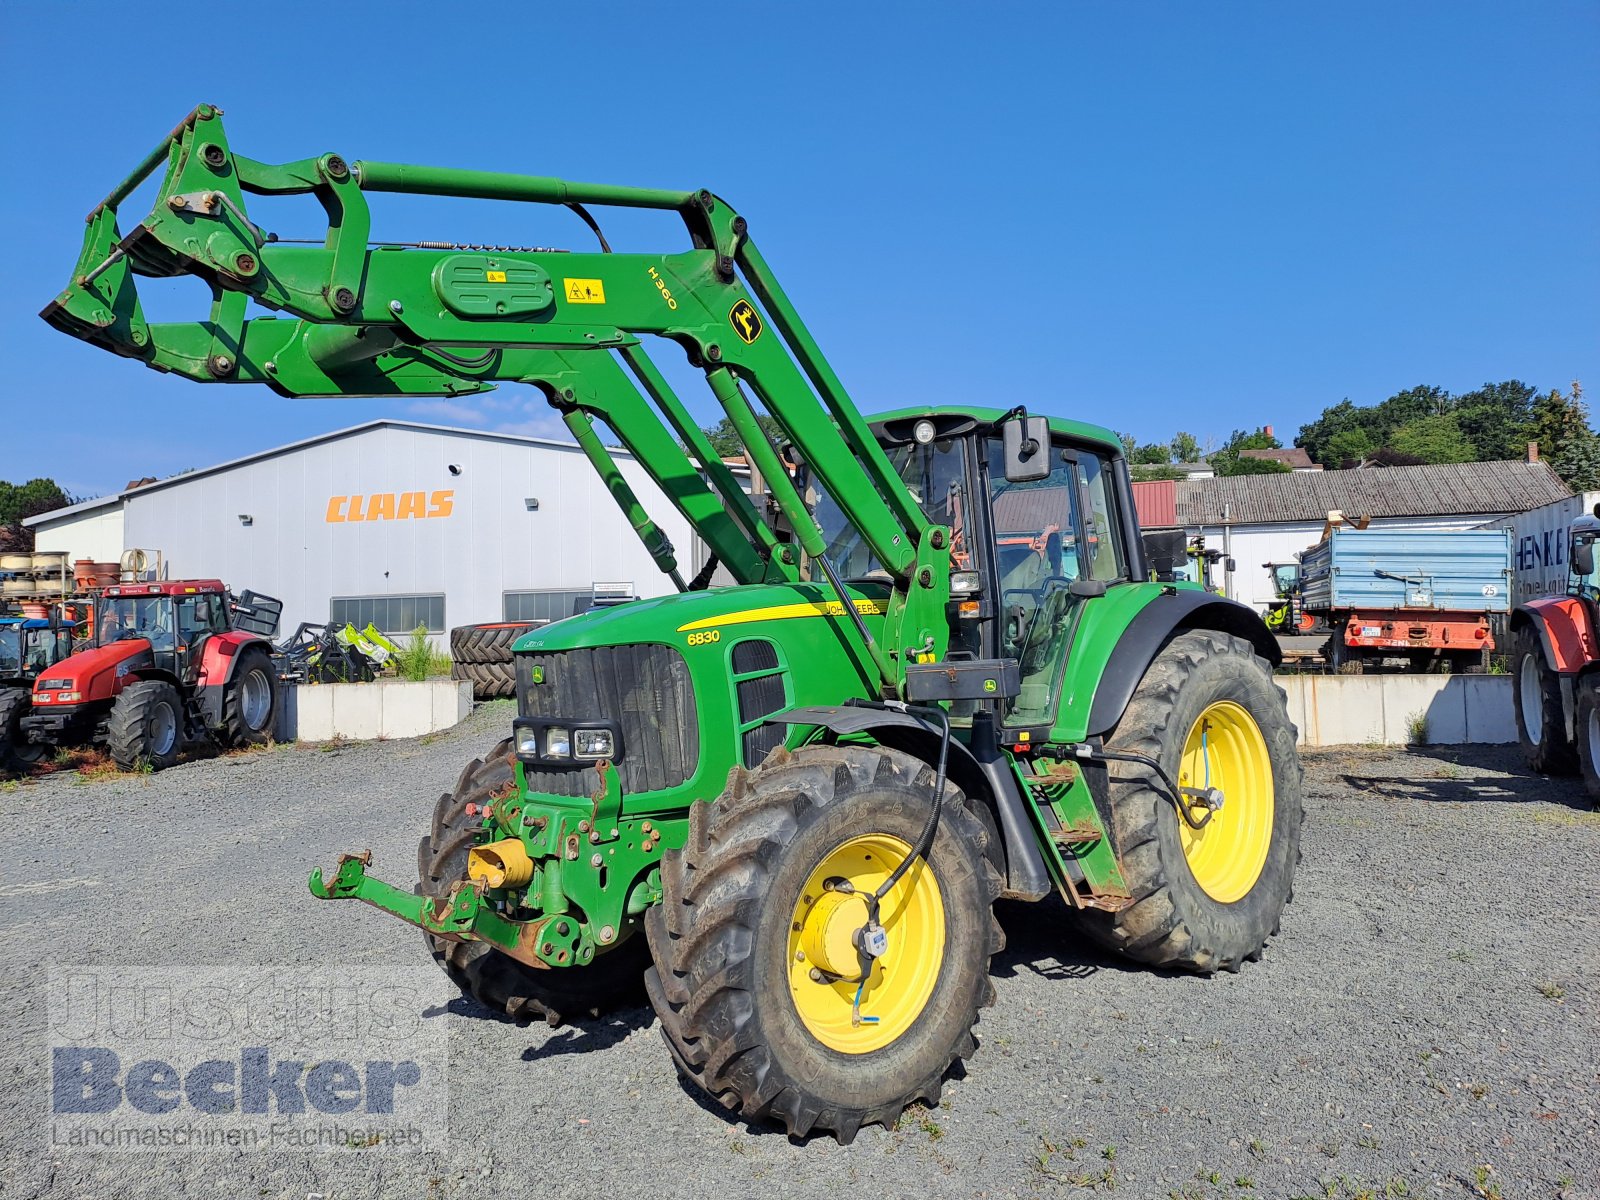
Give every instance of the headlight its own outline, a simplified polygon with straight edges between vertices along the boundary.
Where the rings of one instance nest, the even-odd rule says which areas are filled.
[[[601,759],[614,757],[615,741],[613,733],[610,729],[578,729],[575,734],[575,756],[579,758]]]
[[[81,701],[82,695],[80,692],[67,691],[59,693],[57,698],[59,702],[68,703],[75,703]]]
[[[913,436],[916,443],[920,445],[928,445],[933,441],[936,435],[935,425],[927,419],[917,420],[913,428]]]
[[[571,744],[569,730],[553,726],[546,729],[545,734],[544,757],[554,759],[567,758],[571,756]]]
[[[519,756],[531,758],[537,757],[539,752],[538,741],[538,732],[535,728],[523,727],[516,727],[516,751]]]

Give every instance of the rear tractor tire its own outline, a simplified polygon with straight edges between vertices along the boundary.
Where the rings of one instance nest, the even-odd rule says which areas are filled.
[[[1519,742],[1525,760],[1530,769],[1540,774],[1571,775],[1579,769],[1578,751],[1567,731],[1559,676],[1547,664],[1541,640],[1533,626],[1524,624],[1512,632],[1510,642],[1514,705]]]
[[[224,734],[230,747],[264,744],[271,738],[278,706],[278,692],[276,675],[269,655],[257,646],[245,651],[240,657],[224,696],[223,717]]]
[[[127,686],[117,697],[112,707],[107,726],[108,748],[115,765],[124,772],[144,768],[159,770],[175,765],[184,742],[184,707],[177,688],[163,680],[141,680]]]
[[[1242,639],[1211,631],[1192,631],[1176,637],[1152,662],[1106,748],[1144,754],[1159,761],[1180,787],[1217,787],[1224,801],[1199,831],[1186,824],[1148,768],[1114,761],[1105,772],[1110,831],[1133,903],[1117,913],[1081,909],[1074,918],[1098,942],[1151,966],[1210,974],[1259,959],[1267,939],[1278,933],[1281,914],[1292,895],[1294,871],[1300,857],[1302,771],[1283,693],[1274,683],[1268,664]]]
[[[649,957],[643,936],[636,935],[597,955],[590,965],[547,969],[530,968],[481,941],[451,942],[425,935],[431,956],[461,990],[490,1009],[518,1021],[542,1020],[554,1028],[569,1020],[597,1017],[611,1010],[643,1004],[643,975]],[[506,738],[483,758],[472,760],[463,770],[453,792],[442,794],[435,808],[431,833],[420,841],[418,856],[420,895],[443,897],[456,882],[468,878],[467,858],[484,820],[478,812],[514,781],[512,742]]]
[[[794,1138],[825,1130],[847,1145],[865,1123],[892,1124],[913,1101],[936,1104],[948,1069],[977,1050],[972,1031],[980,1009],[994,1001],[988,961],[1005,943],[991,909],[1002,883],[985,855],[986,831],[959,790],[947,782],[937,831],[926,859],[915,863],[883,898],[879,913],[888,948],[869,959],[857,939],[867,920],[867,899],[913,851],[930,817],[936,776],[930,766],[908,755],[883,748],[816,746],[791,754],[779,749],[755,772],[736,772],[721,800],[691,808],[687,844],[662,858],[664,900],[645,914],[653,965],[646,983],[670,1050],[682,1074],[745,1119],[778,1121]]]
[[[1592,806],[1600,809],[1600,676],[1592,673],[1581,679],[1578,685],[1576,705],[1577,733],[1577,751],[1581,775]]]

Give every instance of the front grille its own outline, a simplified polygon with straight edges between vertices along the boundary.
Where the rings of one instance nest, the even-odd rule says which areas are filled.
[[[676,649],[659,645],[632,645],[515,655],[519,711],[524,716],[552,719],[616,721],[620,726],[623,750],[617,767],[624,794],[656,792],[680,785],[693,775],[698,763],[699,742],[697,713],[686,663]],[[591,769],[524,766],[529,790],[566,797],[589,796],[596,788],[596,777]],[[536,667],[542,674],[542,683],[532,683]]]
[[[769,641],[755,639],[742,642],[733,648],[732,666],[736,675],[764,671],[773,673],[737,680],[736,689],[739,723],[744,726],[787,708],[786,688],[775,645]],[[743,733],[741,752],[745,767],[756,767],[787,738],[788,726],[768,722],[749,729]]]

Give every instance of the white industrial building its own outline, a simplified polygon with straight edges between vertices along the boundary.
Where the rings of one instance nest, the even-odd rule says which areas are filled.
[[[1546,462],[1521,460],[1326,471],[1295,471],[1279,474],[1199,478],[1134,484],[1136,506],[1143,529],[1180,529],[1233,560],[1237,569],[1215,577],[1225,594],[1263,610],[1276,596],[1266,563],[1287,563],[1319,540],[1330,512],[1337,511],[1350,521],[1369,518],[1376,527],[1449,530],[1480,527],[1570,495],[1570,490]]]
[[[64,550],[74,559],[115,561],[134,548],[160,555],[166,577],[218,577],[237,591],[249,589],[284,600],[283,630],[290,633],[300,621],[374,623],[384,632],[403,635],[423,624],[434,635],[467,623],[566,617],[600,582],[629,584],[640,597],[672,591],[583,453],[574,443],[382,419],[29,518],[40,550]],[[613,456],[643,505],[674,543],[684,575],[693,575],[703,553],[688,524],[630,455],[618,449]]]

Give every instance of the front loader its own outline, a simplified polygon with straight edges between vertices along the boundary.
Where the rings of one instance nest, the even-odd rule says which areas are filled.
[[[234,153],[215,107],[200,106],[93,212],[74,280],[42,313],[55,327],[150,366],[203,382],[263,384],[286,396],[467,395],[505,379],[538,388],[563,419],[677,592],[592,611],[530,632],[514,644],[518,713],[507,738],[468,765],[422,834],[418,886],[380,880],[365,853],[309,879],[316,897],[361,900],[423,929],[434,957],[466,993],[509,1015],[560,1020],[624,1001],[641,973],[679,1071],[742,1116],[850,1141],[863,1123],[891,1123],[908,1103],[936,1101],[947,1070],[974,1052],[977,1011],[994,1000],[987,965],[1004,940],[991,908],[996,898],[1064,898],[1071,928],[1149,965],[1211,974],[1257,958],[1278,927],[1298,857],[1302,786],[1293,728],[1270,672],[1279,650],[1255,612],[1198,587],[1149,579],[1120,443],[1101,427],[1042,414],[1051,396],[861,415],[758,250],[745,219],[716,195],[321,156],[270,166]],[[368,196],[385,191],[566,206],[599,238],[595,253],[440,243],[368,244]],[[645,337],[675,342],[704,376],[762,485],[751,496],[714,451],[645,349]],[[601,427],[630,451],[708,547],[713,559],[690,571],[624,480]],[[675,212],[689,235],[674,253],[612,253],[592,207]],[[134,288],[137,275],[197,275],[213,292],[209,319],[182,325],[146,322]],[[311,245],[274,240],[245,197],[311,193],[329,215],[325,237]],[[148,173],[163,172],[152,213],[122,234],[116,210]],[[769,440],[756,416],[764,409],[782,432]]]

